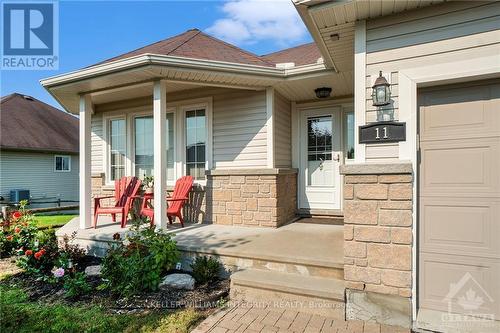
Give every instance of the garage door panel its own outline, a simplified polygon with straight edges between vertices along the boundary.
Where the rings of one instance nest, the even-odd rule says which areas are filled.
[[[431,140],[453,138],[467,138],[479,136],[484,136],[499,135],[500,121],[500,117],[498,113],[498,99],[500,99],[500,85],[496,84],[487,87],[483,86],[461,87],[445,90],[439,90],[426,93],[421,99],[420,116],[420,134],[427,140]]]
[[[500,233],[500,225],[496,219],[500,214],[500,203],[499,199],[491,200],[472,198],[460,198],[446,199],[434,197],[430,198],[422,197],[420,201],[420,251],[454,254],[458,253],[495,258],[500,258],[500,243],[497,238]]]
[[[480,313],[494,315],[500,319],[500,89],[500,84],[498,80],[432,88],[419,94],[419,115],[420,159],[418,180],[419,266],[419,305],[421,309],[468,314]],[[449,296],[450,286],[456,289],[460,281],[464,283],[475,283],[470,292],[467,286],[454,296]],[[474,290],[483,294],[480,303],[473,294]]]
[[[459,312],[463,307],[460,302],[469,289],[473,291],[477,296],[482,298],[483,301],[477,309],[468,309],[468,313],[484,314],[491,313],[497,313],[500,309],[500,303],[494,301],[500,299],[497,277],[500,271],[500,261],[491,259],[483,259],[479,261],[473,257],[465,257],[453,255],[439,255],[423,252],[420,256],[420,268],[422,273],[419,278],[420,292],[420,307],[443,311],[447,311],[450,305],[447,301],[451,301],[451,307]],[[450,291],[453,291],[455,285],[463,281],[462,279],[466,280],[463,286],[459,286],[454,294],[450,296]],[[473,278],[469,279],[467,274]]]
[[[498,197],[500,192],[500,178],[498,170],[500,170],[500,138],[482,138],[478,139],[460,140],[436,141],[421,143],[421,159],[420,192],[422,196],[430,195],[438,193],[447,194],[463,193],[464,194],[479,193],[483,195]]]

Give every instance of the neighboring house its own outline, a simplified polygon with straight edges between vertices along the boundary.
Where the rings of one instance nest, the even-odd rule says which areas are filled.
[[[87,228],[91,221],[91,194],[112,190],[112,181],[123,175],[155,174],[155,193],[164,193],[180,175],[191,174],[196,177],[198,199],[191,201],[191,220],[217,224],[278,227],[292,221],[298,213],[344,216],[344,276],[348,317],[417,326],[427,322],[426,328],[441,329],[441,313],[447,311],[449,287],[468,272],[496,302],[478,310],[500,318],[500,207],[500,3],[469,1],[302,1],[294,3],[316,42],[259,57],[193,29],[182,34],[83,69],[43,80],[42,84],[69,112],[80,115],[81,156],[85,159],[81,177],[81,203],[80,228]],[[372,88],[381,71],[393,93],[385,106],[373,106]],[[155,205],[156,216],[164,216],[164,202]],[[394,136],[392,129],[404,123],[402,135]],[[369,128],[360,133],[360,125],[385,125]],[[165,217],[154,220],[164,228]]]
[[[73,203],[64,203],[60,205],[73,205],[78,204],[78,178],[79,174],[78,143],[78,118],[44,103],[32,97],[16,93],[1,98],[0,113],[0,195],[3,199],[0,205],[12,202],[10,195],[12,190],[28,190],[31,207],[56,207],[58,200],[76,201]]]

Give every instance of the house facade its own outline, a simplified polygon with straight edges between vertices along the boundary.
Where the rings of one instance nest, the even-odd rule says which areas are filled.
[[[188,209],[190,221],[237,226],[279,227],[295,220],[300,214],[344,216],[344,279],[347,318],[396,323],[425,329],[444,330],[451,323],[443,320],[451,302],[458,314],[489,315],[498,326],[500,302],[486,302],[473,309],[459,306],[460,300],[448,296],[451,287],[468,272],[492,300],[500,300],[500,244],[497,239],[500,232],[500,45],[500,2],[385,1],[302,1],[293,2],[314,39],[314,43],[258,57],[196,30],[190,31],[81,70],[44,80],[42,84],[69,111],[80,115],[81,228],[90,227],[91,195],[112,191],[112,180],[123,175],[155,175],[155,193],[165,193],[181,175],[190,174],[197,178]],[[373,106],[372,88],[381,75],[389,83],[391,95],[387,105]],[[156,224],[165,228],[165,201],[155,203]],[[405,129],[392,138],[392,126]]]
[[[78,201],[79,176],[78,141],[78,119],[75,117],[31,97],[21,94],[15,93],[1,98],[0,117],[0,195],[3,199],[0,205],[17,203],[16,198],[11,198],[11,191],[16,190],[30,191],[27,195],[31,208],[46,207],[55,207],[59,205],[76,205]]]

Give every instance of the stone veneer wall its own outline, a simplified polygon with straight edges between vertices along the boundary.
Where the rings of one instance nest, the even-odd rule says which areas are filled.
[[[344,278],[346,282],[348,304],[350,291],[352,295],[356,295],[358,291],[396,296],[407,299],[411,298],[412,292],[412,238],[413,180],[411,164],[397,164],[375,165],[363,164],[365,165],[348,165],[341,167],[344,178]],[[407,309],[404,312],[410,315],[410,302],[393,298]],[[355,309],[366,311],[366,304],[354,304]],[[360,319],[364,318],[351,313],[350,316]],[[402,324],[398,322],[392,324]]]
[[[244,170],[213,170],[207,173],[207,216],[211,216],[210,222],[217,224],[247,226],[279,227],[295,219],[296,207],[297,179],[297,172],[293,169],[246,169]]]

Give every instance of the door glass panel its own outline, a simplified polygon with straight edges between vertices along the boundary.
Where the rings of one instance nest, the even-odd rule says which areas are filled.
[[[332,154],[332,147],[333,127],[332,121],[333,119],[331,115],[325,116],[307,117],[308,148],[307,151],[308,156],[307,161],[307,182],[308,186],[334,186],[334,180]]]

